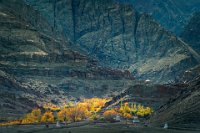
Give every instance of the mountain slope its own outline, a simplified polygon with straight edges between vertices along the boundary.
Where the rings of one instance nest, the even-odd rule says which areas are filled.
[[[149,16],[144,14],[140,14],[133,9],[131,5],[125,4],[120,4],[114,1],[102,1],[98,0],[96,1],[90,0],[86,1],[76,0],[51,1],[47,0],[28,0],[27,2],[42,13],[46,18],[50,24],[56,28],[56,31],[60,31],[76,43],[75,47],[79,47],[91,56],[97,59],[103,66],[115,68],[115,69],[128,70],[139,78],[144,79],[151,79],[152,81],[165,83],[168,82],[175,81],[177,77],[181,75],[185,70],[198,64],[198,60],[196,60],[188,47],[185,47],[184,43],[169,32],[164,29]]]
[[[34,102],[28,99],[23,96],[22,95],[26,94],[24,93],[28,94],[27,90],[28,89],[24,88],[17,83],[15,79],[11,78],[9,75],[2,71],[0,71],[0,93],[1,97],[0,102],[0,120],[2,120],[7,117],[9,120],[9,117],[15,117],[21,114],[27,112],[25,111],[31,110],[32,106],[33,106],[37,107],[38,105]],[[16,96],[16,93],[21,93],[20,95]],[[33,93],[32,95],[34,95]],[[14,112],[16,113],[13,113]]]
[[[200,53],[200,12],[196,12],[198,13],[195,13],[189,22],[188,25],[185,26],[184,30],[181,35],[181,38],[186,42],[191,45],[191,47],[199,53]]]
[[[106,109],[118,107],[120,106],[121,102],[126,103],[124,102],[137,103],[142,104],[142,105],[150,107],[156,110],[162,105],[168,101],[169,99],[173,97],[173,95],[179,93],[179,92],[184,90],[184,86],[185,87],[188,85],[186,84],[166,85],[157,85],[146,82],[141,82],[127,88],[126,88],[116,95],[114,96],[113,97],[111,101],[107,102],[101,111],[103,113]]]
[[[180,93],[174,98],[169,101],[159,109],[151,119],[152,123],[159,126],[163,126],[165,122],[169,124],[169,128],[184,128],[199,129],[200,125],[200,88],[199,90],[200,84],[200,77],[198,76],[190,82],[189,83],[189,87]]]

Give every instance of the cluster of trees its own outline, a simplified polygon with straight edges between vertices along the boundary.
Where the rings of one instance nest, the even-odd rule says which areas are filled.
[[[61,110],[57,113],[57,116],[58,120],[65,122],[69,121],[74,122],[80,121],[90,117],[91,116],[91,112],[87,109],[87,106],[83,106],[80,104],[77,105],[73,107],[65,108]]]
[[[21,124],[25,124],[44,123],[52,123],[56,121],[69,122],[75,122],[90,118],[91,119],[96,119],[99,117],[96,113],[101,110],[101,109],[105,104],[105,103],[109,101],[108,99],[94,98],[90,98],[92,99],[85,99],[82,101],[77,103],[73,103],[71,102],[60,107],[57,106],[50,103],[44,105],[44,107],[43,107],[45,111],[46,112],[42,113],[41,109],[34,109],[29,113],[24,116],[21,120],[13,121],[2,124],[0,126],[4,126]]]
[[[45,104],[44,108],[45,110],[46,111],[41,111],[41,109],[34,109],[29,113],[24,116],[21,120],[13,121],[6,123],[0,125],[1,126],[13,125],[22,124],[44,123],[52,123],[56,121],[67,122],[74,122],[81,121],[85,119],[89,119],[96,120],[100,118],[100,116],[96,113],[100,111],[102,107],[104,107],[105,103],[109,101],[109,99],[93,98],[90,99],[84,99],[83,101],[76,103],[77,102],[73,103],[66,104],[60,107],[56,106],[52,104]],[[145,117],[150,115],[154,112],[153,111],[150,107],[145,107],[139,104],[137,105],[138,104],[129,103],[127,102],[123,104],[121,100],[121,104],[119,108],[109,109],[111,110],[106,110],[103,114],[103,118],[109,121],[117,117],[115,116],[120,116],[126,118],[126,119],[130,119],[134,116]]]
[[[93,119],[97,119],[98,115],[96,113],[100,111],[101,109],[105,104],[105,103],[109,101],[108,99],[92,98],[90,99],[86,99],[81,102],[73,104],[71,104],[71,105],[61,109],[57,114],[57,116],[58,120],[63,121],[70,121],[74,122],[83,120],[88,118]]]
[[[142,117],[146,117],[150,116],[153,112],[153,111],[154,110],[149,107],[144,107],[143,105],[139,104],[138,105],[135,103],[129,103],[127,102],[123,104],[122,101],[120,107],[121,108],[116,108],[105,111],[103,115],[105,119],[109,120],[113,120],[117,115],[127,119],[131,119],[134,116]]]
[[[149,107],[144,107],[143,105],[134,103],[129,103],[127,102],[123,104],[121,102],[121,105],[119,111],[123,117],[124,116],[126,119],[126,116],[130,116],[135,115],[141,117],[146,117],[152,114],[153,113],[153,109],[152,109]]]
[[[27,124],[45,122],[52,123],[58,120],[64,122],[75,122],[83,120],[88,118],[95,119],[96,113],[101,110],[101,108],[106,104],[104,103],[108,102],[108,99],[94,98],[90,98],[92,99],[85,99],[81,102],[75,103],[70,102],[69,104],[66,104],[61,107],[56,106],[52,104],[45,104],[44,108],[46,111],[42,116],[42,114],[40,109],[33,109],[31,113],[27,114],[22,121],[21,125],[22,124]]]

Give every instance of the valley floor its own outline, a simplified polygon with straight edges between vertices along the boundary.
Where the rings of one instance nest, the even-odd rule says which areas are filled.
[[[51,127],[47,128],[43,125],[33,125],[19,126],[1,127],[0,128],[0,133],[196,133],[200,131],[189,131],[179,130],[165,129],[149,127],[145,127],[129,125],[124,124],[120,123],[99,123],[97,124],[75,124],[69,125],[65,127],[56,127],[55,124],[49,126]]]

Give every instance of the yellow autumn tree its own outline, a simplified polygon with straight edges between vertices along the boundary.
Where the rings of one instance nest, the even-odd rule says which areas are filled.
[[[35,123],[39,123],[41,119],[41,110],[39,109],[33,109],[31,113],[27,114],[22,120],[22,123],[20,124],[28,124]]]
[[[74,122],[83,120],[84,119],[88,118],[92,115],[91,114],[87,109],[85,106],[82,106],[78,104],[78,105],[73,107],[67,108],[67,112],[65,113],[67,113],[67,117],[72,121]]]
[[[153,111],[150,107],[146,107],[139,105],[138,108],[137,115],[141,117],[143,117],[151,115],[153,112]]]
[[[121,115],[124,116],[125,113],[126,115],[126,117],[128,113],[129,115],[131,112],[131,108],[129,107],[129,103],[127,102],[123,104],[122,104],[119,110],[120,110]]]
[[[103,99],[99,98],[92,98],[90,99],[84,99],[83,103],[87,106],[88,110],[89,111],[93,113],[99,112],[101,109],[105,104],[105,103],[109,101],[109,99],[107,99],[101,98]]]
[[[68,114],[67,111],[68,111],[67,108],[63,108],[65,109],[60,110],[57,114],[58,121],[59,120],[63,122],[65,121],[66,123],[69,119],[67,115]]]
[[[132,115],[136,115],[137,111],[138,111],[136,103],[131,103],[131,107],[130,111]]]
[[[53,112],[49,111],[48,111],[44,113],[41,119],[41,122],[50,122],[50,123],[54,122],[54,117]]]
[[[150,107],[146,107],[145,110],[145,114],[144,112],[145,116],[150,115],[154,112],[153,111]]]

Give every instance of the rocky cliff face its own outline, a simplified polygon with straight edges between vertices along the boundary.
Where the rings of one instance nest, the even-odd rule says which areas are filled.
[[[132,4],[135,9],[141,12],[144,12],[149,14],[153,16],[162,26],[171,31],[179,35],[181,34],[183,30],[185,25],[187,24],[191,17],[194,12],[200,10],[200,1],[196,0],[189,0],[191,1],[185,0],[164,0],[166,1],[160,0],[147,0],[149,1],[143,0],[115,0],[117,1],[125,3],[129,3]]]
[[[28,0],[27,2],[44,15],[50,24],[56,28],[56,30],[63,33],[75,43],[74,47],[79,47],[91,56],[95,58],[104,66],[124,70],[128,70],[139,78],[144,79],[150,79],[155,82],[168,82],[175,81],[177,77],[187,69],[197,64],[199,59],[198,54],[194,54],[188,46],[179,39],[167,31],[158,24],[149,16],[144,14],[140,14],[133,9],[131,5],[125,4],[120,4],[114,1],[105,1],[99,0],[95,1],[91,0],[87,1],[81,0],[67,0],[61,1],[37,0]]]
[[[190,44],[191,47],[199,53],[200,53],[200,12],[196,12],[198,13],[195,13],[189,22],[188,25],[187,24],[184,30],[181,35],[182,39],[189,44]]]

